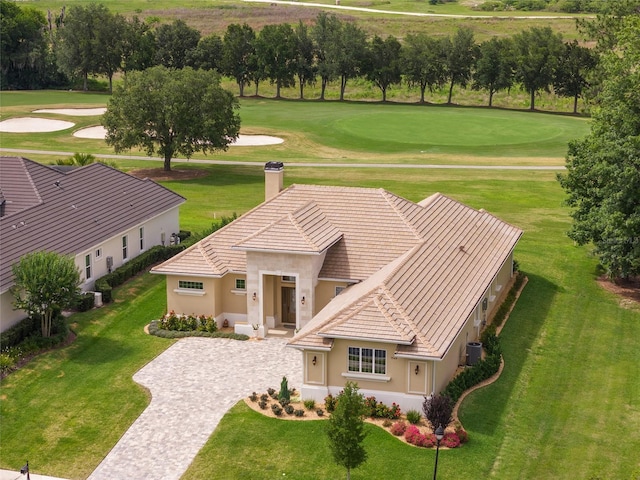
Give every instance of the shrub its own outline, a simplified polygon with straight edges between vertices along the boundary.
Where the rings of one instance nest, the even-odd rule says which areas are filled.
[[[307,410],[313,410],[315,407],[315,400],[313,399],[307,399],[302,402]]]
[[[253,392],[249,397],[251,401],[255,402],[256,400],[257,402],[258,397],[256,392]]]
[[[385,419],[382,424],[383,427],[388,428],[392,426],[393,422],[392,423],[391,419]]]
[[[16,363],[16,359],[8,353],[0,353],[0,375],[6,375],[12,371]]]
[[[327,411],[327,412],[332,413],[335,409],[337,403],[337,399],[330,394],[324,399],[325,403],[325,407]]]
[[[274,392],[275,394],[275,389],[274,389],[270,387],[270,388],[267,389],[267,393],[269,396],[273,398]]]
[[[459,438],[456,433],[452,432],[446,432],[441,442],[442,445],[449,448],[457,448],[460,444],[461,443]]]
[[[95,296],[93,292],[85,292],[80,294],[79,294],[75,302],[74,308],[78,311],[81,312],[87,311],[93,308],[95,303]]]
[[[433,431],[435,431],[440,425],[444,430],[452,421],[452,413],[454,404],[448,396],[444,395],[433,395],[430,397],[425,397],[425,401],[423,403],[423,412]]]
[[[0,344],[3,348],[16,346],[33,334],[37,334],[40,329],[40,319],[35,317],[30,317],[23,320],[0,334]]]
[[[393,435],[397,436],[401,436],[404,435],[407,428],[407,426],[404,422],[400,421],[394,423],[391,427],[390,431]]]
[[[159,327],[160,322],[156,320],[151,322],[149,325],[149,334],[163,338],[173,338],[196,337],[221,338],[226,338],[244,341],[250,339],[247,335],[224,332],[216,331],[212,332],[202,331],[185,331],[167,330]]]
[[[324,415],[324,411],[322,409],[318,408],[316,411],[316,414],[321,417],[322,416]]]
[[[280,406],[280,405],[275,403],[271,405],[271,408],[273,412],[276,416],[280,416],[282,414],[283,410]]]
[[[290,404],[290,400],[284,398],[280,398],[279,401],[278,401],[281,406],[284,407],[288,406]]]
[[[374,418],[378,415],[376,415],[378,403],[374,395],[369,397],[366,397],[364,402],[366,410],[366,415],[370,417]]]
[[[264,402],[267,402],[269,397],[268,396],[267,394],[263,394],[260,396],[260,400]]]
[[[459,426],[456,426],[455,432],[458,437],[461,444],[468,442],[468,434],[461,425],[457,425]]]
[[[416,439],[422,434],[416,425],[409,425],[405,430],[404,437],[407,442],[411,444],[416,444]]]
[[[424,437],[423,444],[422,446],[426,448],[430,448],[435,446],[437,442],[437,440],[435,436],[436,435],[432,433],[430,434],[426,434]]]
[[[294,408],[291,404],[287,404],[284,408],[285,412],[290,415],[293,414],[295,409]]]
[[[303,417],[304,415],[304,410],[300,409],[296,409],[294,412],[294,415],[297,417]]]
[[[407,420],[410,424],[416,425],[420,423],[422,416],[417,410],[411,409],[406,412],[406,416]]]
[[[264,410],[265,409],[267,408],[267,402],[264,400],[260,400],[260,402],[258,402],[259,407]]]

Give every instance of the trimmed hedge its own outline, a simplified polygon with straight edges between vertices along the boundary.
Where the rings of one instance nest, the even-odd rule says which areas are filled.
[[[19,344],[28,337],[39,332],[40,330],[40,319],[38,318],[30,317],[23,320],[0,334],[0,344],[3,349],[6,348],[15,346]]]
[[[148,328],[149,334],[163,338],[176,339],[174,338],[197,337],[222,338],[227,338],[244,341],[250,339],[248,335],[216,331],[215,332],[199,331],[181,331],[163,330],[158,327],[158,321],[156,320],[150,323]]]
[[[103,302],[108,303],[113,300],[112,293],[113,288],[122,284],[137,274],[154,264],[168,259],[174,256],[185,248],[182,244],[177,245],[165,246],[155,246],[144,252],[113,271],[97,280],[95,284],[95,291],[102,293]]]

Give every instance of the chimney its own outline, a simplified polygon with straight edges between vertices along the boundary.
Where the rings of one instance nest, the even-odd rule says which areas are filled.
[[[274,197],[283,189],[284,167],[282,162],[271,161],[266,163],[264,168],[265,174],[265,201],[266,201]]]

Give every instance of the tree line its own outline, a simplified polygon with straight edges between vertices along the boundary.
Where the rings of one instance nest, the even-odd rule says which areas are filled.
[[[159,65],[172,69],[191,67],[195,69],[214,70],[235,80],[241,97],[245,95],[245,88],[253,85],[257,96],[260,84],[267,81],[276,86],[275,98],[280,98],[282,88],[298,86],[300,99],[304,98],[306,87],[320,83],[320,99],[324,100],[329,85],[339,82],[339,99],[344,100],[348,81],[360,78],[367,79],[380,90],[382,101],[386,101],[388,89],[403,83],[420,91],[420,103],[426,102],[426,93],[448,87],[448,102],[451,104],[455,85],[488,92],[490,107],[495,93],[520,85],[530,96],[530,108],[534,110],[536,94],[544,90],[574,99],[574,111],[588,84],[588,77],[597,64],[597,54],[575,42],[563,42],[561,35],[548,28],[534,27],[512,36],[476,43],[472,29],[460,28],[451,36],[438,37],[421,33],[408,35],[401,41],[394,36],[369,38],[366,32],[356,24],[324,12],[319,13],[311,26],[304,23],[267,25],[257,32],[247,24],[230,24],[222,36],[215,34],[204,36],[181,20],[160,25],[110,12],[104,4],[95,3],[73,6],[57,15],[46,15],[30,7],[21,7],[8,0],[0,0],[2,23],[2,65],[0,82],[3,89],[27,89],[66,86],[78,78],[86,91],[90,77],[105,75],[111,92],[114,75]]]

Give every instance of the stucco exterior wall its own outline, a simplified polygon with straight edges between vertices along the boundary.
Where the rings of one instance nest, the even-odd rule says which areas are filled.
[[[345,282],[343,282],[324,280],[320,280],[317,284],[315,291],[315,300],[314,315],[324,308],[336,295],[335,293],[336,287],[341,287],[345,288],[349,285]]]
[[[216,315],[216,283],[222,282],[220,279],[196,277],[166,276],[167,304],[168,311],[173,311],[179,314]],[[179,288],[179,281],[200,282],[204,285],[202,291],[189,289],[183,289]]]
[[[14,298],[9,291],[8,291],[0,295],[0,331],[4,331],[16,324],[21,320],[27,317],[27,314],[21,310],[14,310],[12,303]]]

